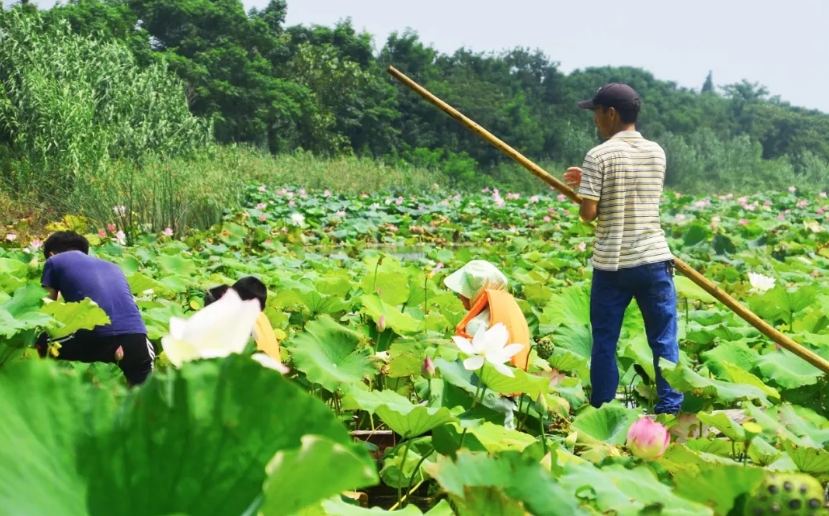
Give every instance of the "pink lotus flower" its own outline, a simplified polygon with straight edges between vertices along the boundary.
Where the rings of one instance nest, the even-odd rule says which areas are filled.
[[[418,207],[418,211],[424,211],[425,209],[426,208],[422,205],[419,205]]]
[[[441,262],[440,261],[432,271],[430,275],[432,277],[439,273],[444,267],[444,264]]]
[[[586,243],[584,242],[580,242],[577,246],[578,250],[581,252],[585,252],[586,250]]]
[[[97,233],[100,238],[105,238],[107,235],[106,231],[102,229],[97,232],[99,233]]]
[[[264,214],[260,214],[258,218],[259,218],[259,220],[263,222],[267,220],[267,216]]]
[[[541,371],[540,376],[549,378],[550,382],[549,385],[552,387],[558,387],[566,378],[566,374],[560,372],[555,368],[549,371]]]
[[[288,204],[288,205],[294,207],[292,206],[296,206],[296,202],[294,200],[290,200]]]
[[[560,202],[564,202],[567,198],[564,194],[560,194],[558,195],[557,196],[557,200]]]
[[[786,214],[790,214],[791,213],[791,209],[786,209],[785,212]]]
[[[627,437],[627,448],[635,456],[644,460],[652,460],[657,459],[663,455],[670,443],[670,437],[667,430],[663,425],[646,417],[639,419],[631,425]]]
[[[126,237],[123,231],[119,230],[116,234],[116,237],[118,241],[121,245],[125,245],[126,241]]]
[[[399,228],[397,226],[389,224],[388,227],[389,231],[394,232],[398,232],[399,230]]]
[[[792,193],[796,192],[797,188],[794,186],[790,186],[788,189],[788,191]]]
[[[379,320],[377,322],[377,326],[376,324],[377,331],[381,333],[385,331],[386,327],[386,321],[385,316],[380,316]]]
[[[685,215],[680,213],[675,216],[676,222],[682,222],[686,220],[686,216]]]
[[[259,192],[265,192],[266,190],[266,186],[264,185],[260,185],[258,189]]]
[[[281,232],[283,233],[287,233],[288,231],[287,227],[282,227]]]
[[[346,211],[342,210],[336,212],[336,216],[342,218],[346,216]]]
[[[507,199],[510,200],[515,200],[520,199],[521,195],[518,193],[508,193],[507,195]]]
[[[771,201],[768,201],[768,200],[764,202],[764,206],[771,206]]]
[[[17,238],[17,236],[18,235],[9,233],[9,234],[6,235],[6,240],[10,242],[14,242]]]
[[[326,197],[331,197],[332,194],[331,193],[327,188],[325,191],[324,189],[323,196]]]
[[[430,357],[426,356],[423,363],[421,373],[423,377],[430,378],[436,373],[436,368]]]
[[[550,214],[554,214],[556,211],[556,209],[551,207],[552,208],[548,208],[548,213]]]
[[[487,187],[483,189],[482,190],[481,192],[485,194],[490,192],[490,188],[488,187]]]
[[[399,206],[403,204],[404,200],[402,197],[399,197],[395,202],[396,205]]]
[[[276,194],[278,196],[282,196],[286,194],[287,192],[287,190],[283,188],[283,189],[277,191]]]
[[[730,193],[722,197],[726,200],[732,200],[734,196],[734,195]]]
[[[457,201],[461,200],[462,196],[459,194],[457,194],[451,198],[456,201]]]
[[[680,199],[682,196],[682,194],[678,192],[675,192],[674,195],[675,195],[675,199]]]
[[[695,202],[695,207],[699,209],[705,208],[707,205],[708,204],[704,201],[699,201]]]
[[[116,226],[112,224],[110,224],[107,226],[107,230],[111,232],[115,232],[116,230]]]
[[[362,199],[366,199],[369,198],[369,195],[364,193],[360,195],[361,200]]]
[[[778,216],[778,219],[781,220],[785,220],[785,215],[784,213],[780,213]]]
[[[264,244],[271,244],[272,242],[272,240],[270,239],[266,239],[264,242]]]
[[[797,201],[796,206],[798,208],[804,208],[810,203],[806,200],[802,200],[798,202]]]
[[[166,237],[172,237],[174,233],[173,229],[169,227],[168,227],[163,230],[162,235]]]
[[[378,203],[373,203],[371,206],[372,209],[376,209],[375,210],[380,208],[380,204]]]
[[[534,195],[529,198],[529,202],[532,203],[537,203],[540,201],[540,197],[538,195]]]
[[[752,212],[756,209],[754,205],[746,205],[744,208],[747,210]]]
[[[817,209],[816,213],[819,215],[823,214],[826,210],[822,208],[818,208],[820,209]]]
[[[748,224],[750,222],[746,219],[740,219],[738,223],[740,227],[741,226],[744,226]]]
[[[37,250],[38,249],[42,246],[42,242],[37,238],[36,238],[31,241],[30,246],[33,250]]]
[[[551,220],[552,219],[548,216],[544,216],[543,219],[544,222],[550,222]]]
[[[301,188],[299,191],[299,194],[302,195],[306,195],[306,190],[305,188]]]
[[[256,209],[259,210],[263,210],[267,208],[267,204],[265,203],[260,203],[256,205]]]

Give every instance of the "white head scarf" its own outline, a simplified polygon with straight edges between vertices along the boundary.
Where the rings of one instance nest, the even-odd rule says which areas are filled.
[[[445,285],[452,291],[465,297],[473,302],[483,290],[505,290],[508,283],[506,276],[492,264],[483,260],[474,260],[469,262],[459,270],[446,277],[444,281]]]

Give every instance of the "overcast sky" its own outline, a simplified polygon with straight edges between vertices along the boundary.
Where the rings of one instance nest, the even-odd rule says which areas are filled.
[[[745,79],[765,85],[770,91],[795,105],[820,109],[829,114],[829,63],[825,54],[829,48],[829,0],[639,0],[635,2],[620,0],[407,0],[289,0],[288,24],[331,24],[350,16],[357,29],[364,29],[375,35],[375,45],[381,46],[391,31],[413,28],[427,42],[446,53],[463,46],[478,51],[498,50],[520,46],[541,49],[566,72],[591,66],[627,65],[645,68],[660,79],[676,81],[680,85],[700,89],[709,70],[713,70],[715,84],[724,85]],[[269,0],[243,0],[247,8],[265,6]],[[32,0],[43,8],[53,5],[55,0]]]

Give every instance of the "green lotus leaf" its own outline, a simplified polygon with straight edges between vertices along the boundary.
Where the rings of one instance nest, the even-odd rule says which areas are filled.
[[[714,512],[702,504],[681,498],[672,492],[671,488],[659,482],[653,473],[646,467],[641,466],[633,469],[628,469],[620,465],[612,465],[600,469],[588,463],[568,463],[559,481],[564,488],[582,498],[593,501],[599,510],[603,512],[614,511],[619,514],[648,514],[648,511],[667,516],[713,516]]]
[[[589,407],[582,411],[573,421],[573,428],[579,431],[579,439],[586,439],[585,442],[598,441],[612,444],[623,445],[627,439],[627,433],[630,427],[639,417],[641,410],[629,409],[617,403],[603,404],[599,409]]]
[[[514,452],[505,452],[494,457],[481,453],[472,453],[460,451],[456,461],[441,455],[435,464],[428,468],[430,474],[450,496],[456,504],[464,506],[471,516],[473,507],[484,511],[476,514],[510,514],[523,506],[523,512],[517,513],[522,516],[527,512],[539,516],[554,516],[565,514],[576,516],[585,515],[572,495],[554,481],[538,462]],[[508,512],[494,512],[503,507],[508,507]],[[487,504],[495,501],[495,505]]]
[[[355,451],[325,437],[313,435],[306,435],[301,438],[301,448],[277,452],[266,468],[268,477],[264,485],[265,500],[260,512],[261,516],[290,516],[309,506],[347,490],[354,490],[374,485],[379,482],[376,470],[363,456]]]
[[[348,406],[356,406],[368,412],[377,414],[386,424],[390,428],[405,439],[412,439],[446,423],[458,420],[446,407],[432,408],[421,405],[414,405],[408,399],[393,391],[388,390],[380,391],[365,391],[357,389],[352,389],[344,401]]]
[[[71,334],[79,330],[90,330],[98,326],[110,324],[110,320],[106,313],[91,299],[86,298],[79,302],[66,303],[61,301],[54,301],[43,306],[40,311],[51,316],[57,324],[50,325],[47,330],[52,338],[60,338]]]
[[[362,382],[364,377],[375,373],[369,349],[357,350],[361,336],[356,332],[338,324],[328,316],[322,316],[308,323],[304,331],[293,338],[291,344],[293,359],[297,369],[305,373],[310,381],[321,385],[332,393],[341,385]]]
[[[375,295],[368,295],[361,298],[364,310],[375,322],[379,320],[381,316],[385,317],[385,321],[388,328],[399,334],[413,333],[418,331],[422,323],[414,319],[411,315],[402,312],[398,309],[382,300],[381,298]]]
[[[327,406],[273,371],[248,358],[236,354],[224,359],[187,363],[181,369],[155,373],[142,387],[114,396],[107,391],[82,382],[78,376],[61,372],[52,361],[25,362],[0,374],[0,410],[5,418],[0,426],[0,497],[8,514],[59,514],[67,516],[173,514],[242,514],[260,494],[266,478],[265,467],[277,452],[300,448],[305,434],[314,434],[349,451],[349,458],[359,458],[365,468],[372,468],[368,453],[353,444],[349,435]],[[318,471],[304,480],[310,487],[318,477]],[[148,492],[153,496],[133,496],[137,492]]]

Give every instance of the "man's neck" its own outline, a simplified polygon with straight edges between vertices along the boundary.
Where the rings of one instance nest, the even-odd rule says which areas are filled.
[[[611,136],[611,138],[619,133],[624,132],[629,132],[634,131],[635,133],[636,129],[635,124],[625,124],[618,128]]]

